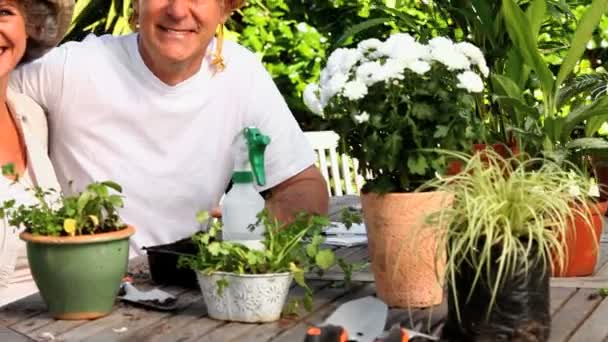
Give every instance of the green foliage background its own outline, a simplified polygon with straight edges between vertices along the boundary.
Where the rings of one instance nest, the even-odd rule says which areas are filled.
[[[469,40],[481,47],[485,53],[491,70],[500,72],[509,66],[501,65],[509,51],[510,42],[499,12],[501,1],[471,0],[249,0],[246,7],[236,12],[228,22],[229,36],[259,54],[298,120],[304,129],[323,129],[326,125],[321,119],[311,115],[302,103],[301,94],[306,84],[316,81],[326,58],[335,48],[353,45],[364,39],[372,37],[383,38],[395,31],[407,32],[423,40],[439,35],[445,35],[456,40]],[[65,40],[82,40],[90,31],[99,34],[123,34],[131,32],[128,21],[131,10],[131,0],[77,0],[73,24]],[[540,18],[539,47],[545,51],[545,59],[557,69],[561,63],[569,38],[574,31],[577,21],[592,0],[547,0],[548,13],[544,18]],[[576,70],[579,75],[602,67],[604,60],[608,59],[608,19],[604,17],[585,55],[585,59]],[[539,87],[532,74],[526,85],[530,90]],[[525,8],[530,1],[520,0],[519,5]]]

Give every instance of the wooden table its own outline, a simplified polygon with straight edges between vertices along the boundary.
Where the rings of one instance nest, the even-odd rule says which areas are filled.
[[[313,312],[300,312],[300,317],[282,319],[277,322],[265,324],[246,324],[217,321],[209,319],[199,290],[190,290],[177,287],[162,287],[165,290],[179,297],[180,308],[174,312],[157,312],[118,303],[111,315],[94,321],[56,321],[47,314],[41,298],[36,294],[0,309],[0,341],[48,341],[52,338],[56,341],[222,341],[278,341],[293,342],[302,341],[307,326],[320,323],[341,304],[349,300],[375,294],[373,278],[368,268],[354,274],[355,283],[349,288],[325,279],[310,281],[315,292]],[[553,319],[551,341],[608,341],[608,324],[604,323],[608,315],[608,300],[596,295],[598,287],[608,287],[608,243],[602,243],[602,252],[596,274],[592,277],[568,279],[552,279],[551,308]],[[404,322],[407,326],[434,334],[439,334],[446,311],[445,304],[431,309],[419,310],[391,310],[386,327],[398,322]],[[368,259],[366,247],[340,248],[335,252],[351,261],[364,261]],[[352,203],[353,198],[333,199],[332,212],[334,219],[338,207]],[[136,278],[137,287],[144,289],[154,286],[145,276]],[[301,296],[303,291],[293,286],[289,296]],[[141,270],[146,264],[134,262],[131,267]],[[337,269],[328,277],[337,276]]]

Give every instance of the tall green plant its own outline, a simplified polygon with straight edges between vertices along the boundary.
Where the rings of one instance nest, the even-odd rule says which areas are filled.
[[[509,35],[514,43],[514,49],[538,80],[542,93],[541,108],[528,105],[523,98],[526,91],[512,74],[498,75],[493,75],[492,81],[496,88],[497,99],[503,109],[515,117],[524,118],[528,116],[534,116],[542,120],[535,135],[527,135],[528,139],[537,139],[536,145],[532,147],[550,154],[558,150],[569,147],[572,132],[576,126],[590,119],[605,114],[608,109],[608,98],[600,98],[590,104],[579,107],[569,112],[564,110],[563,103],[558,101],[563,84],[573,71],[585,51],[586,45],[590,40],[603,15],[608,9],[608,0],[594,0],[579,22],[570,42],[570,46],[560,67],[556,74],[552,71],[539,50],[533,23],[520,7],[512,0],[502,0],[502,10]],[[546,10],[545,0],[535,0],[529,5],[533,9],[534,17],[544,17]],[[579,149],[594,148],[598,145],[588,145],[578,141],[570,145]],[[529,127],[519,126],[520,132],[525,132]]]

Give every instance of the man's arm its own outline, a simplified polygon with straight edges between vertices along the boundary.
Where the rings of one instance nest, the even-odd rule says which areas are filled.
[[[276,217],[280,222],[291,222],[299,212],[306,212],[311,214],[324,215],[328,215],[329,197],[326,183],[318,168],[313,165],[269,190],[270,194],[266,201],[266,207],[272,216]]]

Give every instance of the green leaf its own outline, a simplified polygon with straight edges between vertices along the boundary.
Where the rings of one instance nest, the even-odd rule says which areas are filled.
[[[563,141],[568,141],[570,134],[576,125],[577,125],[596,116],[604,116],[608,111],[608,96],[604,96],[595,101],[589,105],[579,107],[574,110],[570,112],[566,118],[561,134]]]
[[[532,25],[524,13],[513,0],[502,0],[502,9],[508,33],[513,42],[513,46],[537,75],[541,83],[541,87],[546,97],[554,93],[554,82],[553,75],[547,65],[543,60],[538,50],[536,39],[538,38],[532,31]],[[535,9],[535,12],[540,12],[540,9]],[[541,14],[544,18],[544,9]]]
[[[306,246],[306,252],[308,256],[312,258],[313,257],[317,254],[318,250],[318,245],[312,244],[312,243]]]
[[[379,18],[370,19],[350,27],[350,28],[343,33],[336,41],[336,46],[346,45],[345,44],[349,38],[351,38],[357,34],[361,32],[365,31],[373,27],[382,25],[386,25],[391,19],[390,17],[385,17]]]
[[[418,157],[413,156],[409,157],[407,163],[408,168],[409,170],[412,174],[425,175],[428,167],[428,164],[425,157],[421,155],[416,156]]]
[[[229,285],[229,283],[227,279],[226,278],[222,278],[216,281],[217,288],[217,293],[219,297],[223,296],[224,291]]]
[[[13,163],[9,163],[2,165],[2,175],[5,176],[12,176],[16,175],[15,166]]]
[[[594,32],[603,16],[608,9],[608,0],[594,0],[587,11],[580,20],[574,35],[570,43],[571,46],[561,65],[557,78],[556,83],[558,87],[566,79],[580,59],[584,52],[587,44],[591,39]]]
[[[444,125],[438,125],[435,132],[433,135],[434,138],[441,138],[446,137],[449,131],[449,127]]]
[[[78,197],[77,204],[77,212],[82,213],[84,209],[89,202],[94,196],[94,194],[89,191],[85,191],[81,193],[82,194]]]
[[[211,243],[210,243],[208,247],[207,248],[208,252],[213,256],[218,256],[220,252],[221,248],[222,250],[220,243],[216,241]]]
[[[116,190],[115,191],[122,193],[122,188],[118,183],[111,181],[105,181],[100,184],[107,186],[106,187]]]
[[[206,223],[210,217],[209,212],[203,210],[196,213],[196,221],[201,224],[204,223]]]
[[[546,5],[545,0],[534,0],[528,7],[526,11],[526,15],[528,19],[531,24],[531,29],[533,37],[537,37],[543,22],[546,10]]]
[[[567,149],[576,150],[608,150],[608,143],[605,139],[601,138],[585,137],[587,138],[582,138],[576,139],[568,143],[566,146]]]
[[[519,87],[513,80],[508,77],[502,75],[496,74],[492,74],[491,78],[492,84],[497,95],[501,95],[506,96],[517,99],[523,102],[523,94],[524,90]]]
[[[304,288],[308,288],[308,287],[305,281],[304,274],[304,270],[299,268],[292,261],[289,265],[290,272],[292,272],[294,279],[298,285]]]
[[[320,267],[322,270],[326,270],[333,266],[335,262],[335,255],[332,250],[328,249],[324,249],[324,250],[319,251],[317,255],[315,257],[315,261],[316,265]]]
[[[603,124],[608,121],[608,113],[607,115],[595,116],[587,120],[587,122],[585,126],[585,136],[590,137],[592,136],[599,131]]]

